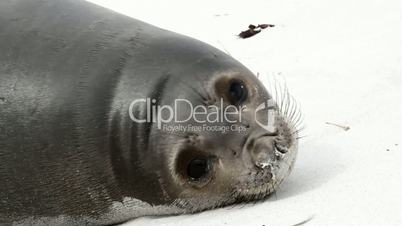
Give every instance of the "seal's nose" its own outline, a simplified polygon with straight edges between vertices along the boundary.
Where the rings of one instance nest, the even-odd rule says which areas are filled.
[[[275,146],[274,148],[275,141],[273,136],[265,136],[260,138],[255,141],[254,146],[250,151],[251,158],[255,166],[260,169],[264,169],[272,165],[275,161]]]

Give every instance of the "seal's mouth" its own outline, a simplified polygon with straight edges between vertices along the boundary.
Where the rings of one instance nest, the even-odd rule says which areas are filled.
[[[259,200],[263,200],[267,198],[275,191],[277,187],[277,183],[275,179],[275,176],[270,165],[263,170],[257,171],[249,175],[251,179],[247,182],[240,185],[233,193],[234,203],[238,203],[249,202]]]

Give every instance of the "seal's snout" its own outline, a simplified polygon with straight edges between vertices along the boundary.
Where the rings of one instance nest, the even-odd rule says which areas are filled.
[[[275,151],[275,137],[273,136],[264,136],[262,137],[257,139],[252,146],[250,150],[249,149],[252,162],[257,168],[262,169],[266,169],[266,168],[271,166],[276,160]]]

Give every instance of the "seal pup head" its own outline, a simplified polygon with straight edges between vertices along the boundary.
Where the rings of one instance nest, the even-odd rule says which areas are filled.
[[[115,166],[117,173],[126,189],[126,195],[154,205],[168,205],[180,208],[187,212],[194,212],[240,202],[264,199],[276,189],[292,169],[297,154],[297,138],[300,115],[286,92],[281,92],[282,101],[276,102],[256,76],[237,61],[218,50],[195,40],[180,36],[165,37],[150,41],[152,47],[135,57],[135,62],[125,67],[124,77],[117,89],[126,93],[120,98],[125,107],[120,112],[119,126],[131,131],[120,136],[120,149],[126,149]],[[139,94],[129,88],[139,84],[129,84],[133,73],[148,72],[142,85],[146,91]],[[130,97],[143,98],[140,105],[126,104]],[[127,114],[128,107],[132,118],[148,122],[129,121]],[[142,63],[151,59],[159,64]]]
[[[189,96],[193,107],[193,118],[183,123],[171,123],[161,128],[164,132],[159,138],[161,143],[155,142],[155,148],[169,147],[169,151],[161,151],[164,169],[159,172],[164,189],[175,205],[182,206],[192,211],[196,211],[239,202],[245,202],[263,199],[276,190],[279,185],[291,171],[295,161],[297,150],[297,141],[298,131],[295,120],[296,109],[281,112],[281,108],[266,91],[265,87],[249,71],[221,71],[211,75],[204,84],[203,89],[201,84],[197,85],[199,91],[198,96],[203,101],[199,102],[193,96]],[[217,114],[224,114],[221,119]]]

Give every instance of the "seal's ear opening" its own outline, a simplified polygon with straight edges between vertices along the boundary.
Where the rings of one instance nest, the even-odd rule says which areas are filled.
[[[222,98],[229,103],[229,104],[238,106],[242,104],[248,100],[249,96],[249,90],[247,86],[245,81],[242,80],[237,78],[233,78],[223,77],[218,80],[215,85],[215,89],[217,94]]]
[[[176,171],[182,181],[187,184],[196,188],[200,188],[206,185],[210,181],[212,177],[214,157],[211,156],[201,151],[194,148],[186,148],[181,150],[176,159],[175,164]]]

